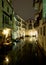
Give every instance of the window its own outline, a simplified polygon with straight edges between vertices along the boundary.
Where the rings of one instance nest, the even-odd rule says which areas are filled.
[[[16,16],[17,21],[21,22],[21,19],[17,17]]]
[[[9,14],[9,7],[7,7],[7,11]]]
[[[32,24],[30,22],[29,27],[30,28],[32,29]]]
[[[2,44],[3,40],[3,36],[0,36],[0,46]]]
[[[18,23],[18,26],[21,26],[21,23]]]
[[[39,11],[39,3],[36,3],[35,6],[35,10],[38,11]]]
[[[25,25],[22,25],[22,28],[25,28]]]
[[[4,28],[4,13],[2,16],[2,19],[3,17],[2,22]]]
[[[42,9],[41,12],[39,14],[39,21],[42,17]]]
[[[16,21],[16,25],[17,27],[19,23],[17,22],[19,21]]]
[[[45,37],[45,25],[43,28],[43,34]]]
[[[4,1],[2,0],[2,7],[4,7]]]
[[[12,14],[10,14],[10,20],[12,20]]]
[[[35,27],[39,26],[40,22],[39,24],[39,17],[38,17],[34,24],[34,28]]]
[[[5,19],[4,19],[6,24],[9,24],[9,17],[5,15]]]

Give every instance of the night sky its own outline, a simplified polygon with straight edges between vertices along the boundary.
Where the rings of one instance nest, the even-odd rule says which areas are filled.
[[[33,0],[11,0],[14,2],[12,2],[14,10],[19,16],[25,20],[29,19],[29,18],[33,19],[34,17],[34,13],[33,4]]]

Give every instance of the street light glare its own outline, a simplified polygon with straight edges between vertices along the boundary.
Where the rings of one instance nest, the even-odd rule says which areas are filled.
[[[30,41],[34,41],[38,40],[38,34],[37,30],[33,29],[31,30],[29,30],[29,34],[31,38],[30,37]]]
[[[30,36],[36,35],[34,36],[38,37],[38,33],[37,30],[34,29],[30,31]]]
[[[5,57],[5,62],[8,63],[9,63],[9,58],[7,57]]]
[[[7,28],[3,30],[2,34],[7,36],[6,37],[6,39],[9,33],[10,29],[7,29]]]
[[[7,57],[6,59],[7,63],[9,60]]]
[[[8,34],[8,30],[3,30],[3,34],[6,35],[4,34]]]

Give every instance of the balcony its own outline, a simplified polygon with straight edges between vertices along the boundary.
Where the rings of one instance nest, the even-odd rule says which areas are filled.
[[[21,19],[16,16],[17,21],[21,22]]]
[[[22,28],[26,28],[26,27],[23,23]]]
[[[18,23],[19,28],[21,25],[21,23]]]

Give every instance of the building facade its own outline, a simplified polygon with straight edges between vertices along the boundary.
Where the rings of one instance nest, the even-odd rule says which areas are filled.
[[[7,28],[5,27],[13,29],[12,28],[12,21],[13,9],[11,5],[11,1],[9,0],[0,0],[0,29]]]
[[[6,35],[9,35],[9,39],[11,34],[11,31],[12,31],[12,23],[13,23],[12,19],[13,18],[12,15],[13,15],[13,7],[12,7],[12,3],[11,0],[0,0],[0,38],[1,38],[1,35],[5,35],[6,38]],[[9,33],[6,32],[7,31],[9,30]],[[3,34],[2,34],[2,31],[3,31]],[[9,29],[10,29],[10,30]],[[5,31],[5,32],[4,32]],[[3,37],[3,36],[2,37]]]
[[[43,15],[43,1],[41,0],[34,0],[33,5],[33,6],[35,10],[35,14],[33,15],[35,15],[34,22],[34,26],[35,28],[38,32],[38,36],[39,44],[42,46],[40,47],[44,47],[43,48],[46,52],[46,20],[44,19],[42,13]]]
[[[24,20],[18,15],[14,14],[13,19],[13,23],[14,21],[13,26],[13,30],[14,34],[13,35],[14,39],[19,38],[25,35],[25,29],[26,25]]]

